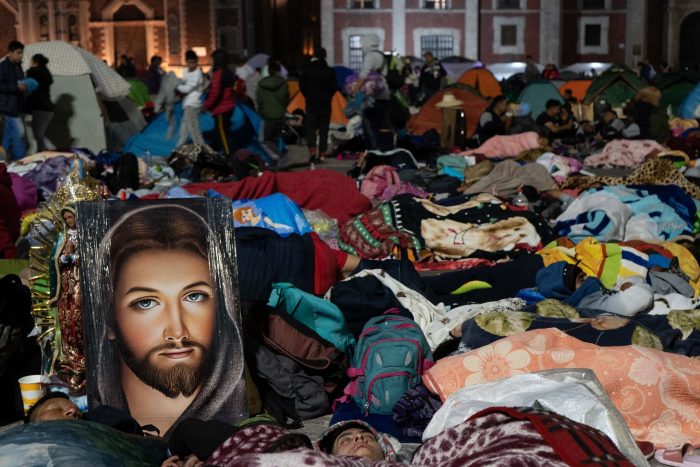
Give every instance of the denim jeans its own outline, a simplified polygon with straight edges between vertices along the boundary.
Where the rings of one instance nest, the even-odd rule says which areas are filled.
[[[3,116],[4,124],[4,134],[2,144],[11,160],[17,160],[23,158],[26,154],[26,148],[24,138],[24,125],[21,117],[16,117],[5,115]]]

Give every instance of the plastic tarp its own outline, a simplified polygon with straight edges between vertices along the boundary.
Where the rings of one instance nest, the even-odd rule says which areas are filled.
[[[472,68],[464,73],[459,79],[458,82],[471,87],[479,91],[482,96],[487,97],[496,97],[502,93],[501,86],[490,71],[485,68]]]
[[[538,82],[534,82],[526,86],[521,93],[518,99],[518,104],[526,103],[530,104],[532,111],[532,117],[535,119],[546,109],[546,102],[550,99],[555,99],[563,103],[563,100],[557,88],[550,81],[540,81]]]
[[[129,152],[139,157],[149,154],[153,156],[169,156],[175,149],[178,137],[178,132],[182,116],[182,103],[177,103],[174,110],[175,120],[175,131],[170,139],[165,138],[168,128],[168,124],[165,114],[161,114],[148,125],[137,135],[131,138],[124,148],[124,152]],[[269,158],[258,142],[258,136],[261,131],[262,120],[259,115],[247,106],[239,102],[235,108],[231,120],[232,139],[235,144],[235,149],[242,148],[247,148],[259,155],[266,160]],[[202,112],[200,116],[200,128],[206,139],[207,132],[214,130],[214,121],[210,113]]]
[[[562,96],[567,89],[571,89],[573,97],[581,101],[585,98],[586,92],[590,86],[593,80],[572,80],[565,83],[558,88]]]
[[[344,113],[347,102],[346,100],[340,92],[336,92],[331,103],[331,123],[342,126],[347,125],[348,120]],[[287,108],[287,113],[292,113],[296,110],[306,111],[306,102],[302,93],[298,92],[291,100]]]
[[[423,440],[430,439],[446,429],[456,426],[481,410],[495,406],[520,407],[541,407],[567,417],[574,421],[596,428],[606,434],[635,465],[647,465],[635,441],[622,416],[609,398],[591,369],[559,369],[511,376],[505,379],[463,388],[452,394],[435,414],[423,434]]]
[[[476,129],[480,116],[488,106],[488,101],[483,97],[479,95],[477,91],[467,86],[457,84],[443,88],[429,99],[421,108],[419,112],[411,117],[407,125],[407,129],[414,134],[422,134],[428,130],[434,129],[441,133],[442,129],[442,111],[435,106],[442,100],[444,93],[448,92],[454,94],[457,99],[463,102],[462,109],[465,113],[467,129],[467,133],[470,137]]]
[[[622,107],[624,103],[632,99],[638,90],[646,86],[645,84],[634,72],[624,65],[616,64],[609,68],[599,76],[595,78],[588,89],[583,102],[587,104],[603,99],[609,104],[615,107]]]
[[[680,106],[678,110],[679,116],[682,118],[687,119],[700,117],[700,84],[697,84],[687,96]]]
[[[502,63],[496,63],[487,65],[487,67],[493,74],[496,79],[500,81],[507,79],[516,74],[520,73],[524,73],[527,65],[525,62],[504,62]],[[541,74],[544,69],[543,65],[535,64]]]

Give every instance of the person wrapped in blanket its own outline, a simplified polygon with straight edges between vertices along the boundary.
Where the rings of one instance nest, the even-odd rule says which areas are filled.
[[[352,420],[333,425],[321,436],[314,450],[307,435],[289,432],[278,426],[260,421],[237,427],[225,426],[219,422],[186,421],[180,425],[169,442],[169,451],[174,454],[163,463],[161,467],[172,467],[205,465],[224,466],[242,465],[311,466],[398,466],[411,465],[434,466],[517,465],[604,465],[629,466],[633,465],[605,434],[593,428],[547,410],[528,407],[522,408],[493,407],[480,411],[454,427],[445,430],[420,446],[410,462],[402,459],[397,445],[389,438],[362,421]]]
[[[638,313],[650,310],[653,306],[654,297],[652,289],[642,277],[636,276],[627,277],[619,280],[612,290],[606,289],[597,277],[588,277],[578,266],[561,261],[540,270],[536,276],[536,281],[538,292],[547,298],[553,298],[575,307],[595,309],[626,316],[632,316]]]

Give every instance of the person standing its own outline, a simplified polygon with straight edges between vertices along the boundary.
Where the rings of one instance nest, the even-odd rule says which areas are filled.
[[[282,134],[287,105],[289,104],[290,98],[288,86],[286,80],[280,75],[281,69],[280,64],[275,61],[270,61],[268,68],[269,76],[263,79],[259,82],[256,94],[257,108],[258,112],[264,121],[264,142],[276,153],[278,153],[277,147],[278,141]]]
[[[203,147],[205,143],[202,136],[199,123],[199,118],[201,106],[201,98],[204,81],[204,77],[202,72],[198,65],[198,57],[194,51],[188,50],[185,55],[186,63],[186,68],[183,73],[183,80],[176,88],[178,92],[184,95],[182,102],[183,106],[183,114],[181,122],[179,138],[176,148],[186,143],[187,139],[191,136],[193,142],[196,146]]]
[[[45,136],[46,130],[54,115],[54,105],[51,100],[50,89],[53,82],[52,74],[47,67],[49,59],[41,54],[35,54],[31,60],[31,66],[27,73],[27,77],[34,79],[38,84],[38,88],[26,99],[26,112],[32,115],[32,132],[37,145],[37,152],[41,152],[49,149],[48,141]]]
[[[6,59],[0,62],[0,113],[3,117],[4,123],[4,133],[2,143],[9,157],[16,160],[25,157],[26,147],[24,140],[24,127],[21,115],[24,104],[24,98],[27,87],[23,82],[24,74],[21,67],[24,51],[24,45],[16,40],[9,43]]]
[[[211,82],[208,95],[204,104],[204,109],[211,113],[215,121],[215,129],[214,133],[216,138],[214,145],[216,150],[222,149],[226,155],[231,155],[230,142],[230,122],[235,106],[234,91],[233,87],[235,83],[235,74],[228,68],[229,58],[228,53],[222,49],[217,49],[212,53],[213,65]]]
[[[391,93],[385,78],[387,68],[387,62],[383,53],[379,50],[380,40],[376,34],[363,35],[361,41],[363,52],[363,61],[358,78],[353,85],[352,94],[356,95],[368,79],[370,73],[375,72],[380,76],[381,85],[377,86],[381,89],[374,97],[374,102],[372,106],[365,109],[363,117],[363,131],[365,139],[365,145],[368,150],[377,149],[384,151],[390,150],[394,142],[382,137],[382,133],[393,135],[388,123],[387,114],[391,97]]]
[[[165,73],[161,65],[163,61],[162,57],[156,55],[151,58],[149,67],[147,73],[147,86],[150,94],[156,95],[159,91],[161,83],[162,78]]]
[[[436,93],[439,91],[442,85],[442,80],[447,74],[444,68],[438,60],[434,58],[433,53],[429,51],[424,54],[425,63],[422,68],[419,79],[419,85],[421,96],[421,101],[425,102]]]
[[[539,78],[540,74],[539,70],[537,66],[534,62],[533,57],[527,54],[525,64],[526,64],[524,72],[524,80],[525,84],[529,84]]]
[[[303,70],[300,81],[300,89],[306,101],[306,116],[305,121],[306,139],[311,162],[323,161],[326,156],[328,135],[331,116],[331,103],[337,89],[336,73],[326,63],[326,49],[319,47],[307,67]],[[318,133],[318,147],[317,143],[317,131]]]

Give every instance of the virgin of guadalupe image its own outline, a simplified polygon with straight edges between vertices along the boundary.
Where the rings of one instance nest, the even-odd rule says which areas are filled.
[[[59,376],[69,387],[73,393],[79,393],[83,391],[86,383],[85,378],[85,365],[82,323],[81,295],[79,274],[78,235],[75,208],[68,204],[60,210],[60,217],[63,222],[63,227],[58,233],[52,254],[52,265],[50,279],[52,301],[57,306],[57,318],[59,325],[61,347],[60,351],[61,356],[56,363],[56,369]]]
[[[88,403],[90,408],[105,405],[127,412],[141,425],[152,425],[166,438],[180,420],[189,417],[233,423],[245,417],[247,411],[243,371],[244,363],[237,293],[235,256],[229,245],[234,245],[230,205],[218,200],[197,200],[192,202],[168,203],[84,203],[78,206],[78,215],[87,222],[80,226],[86,258],[96,258],[82,263],[86,325],[89,329],[86,345],[88,373]],[[88,240],[87,231],[98,232]],[[206,222],[201,212],[208,213]]]

